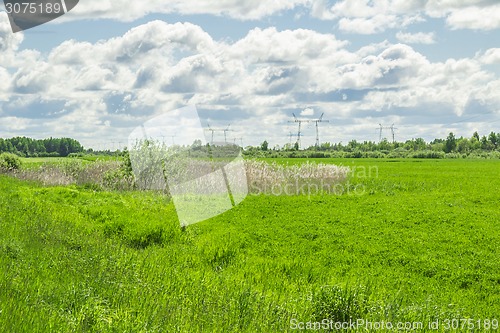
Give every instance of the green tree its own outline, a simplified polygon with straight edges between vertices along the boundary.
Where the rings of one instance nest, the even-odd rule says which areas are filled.
[[[445,144],[444,149],[445,153],[449,153],[455,150],[456,148],[456,140],[455,135],[451,132],[450,132],[445,142]]]
[[[494,149],[495,148],[497,147],[499,142],[499,138],[497,136],[494,132],[491,132],[488,137],[489,142],[493,145]]]
[[[267,151],[268,149],[268,144],[267,140],[264,140],[261,144],[260,148],[261,148],[262,151]]]
[[[471,151],[471,145],[470,141],[466,138],[465,138],[462,137],[457,140],[457,151],[461,153],[467,153]]]
[[[473,134],[472,138],[474,138],[478,141],[480,141],[480,137],[477,131],[476,130]]]

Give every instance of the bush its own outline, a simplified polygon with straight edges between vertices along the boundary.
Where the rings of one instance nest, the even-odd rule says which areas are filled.
[[[418,151],[411,153],[410,153],[409,157],[414,158],[418,158],[422,159],[425,158],[438,159],[445,158],[445,153],[441,151],[437,152],[439,151],[423,150],[425,151]]]
[[[445,156],[445,158],[450,159],[458,159],[462,158],[462,154],[458,153],[446,153]]]
[[[9,171],[12,170],[17,170],[21,168],[22,163],[19,157],[16,155],[9,153],[3,153],[1,154],[0,155],[0,169]]]

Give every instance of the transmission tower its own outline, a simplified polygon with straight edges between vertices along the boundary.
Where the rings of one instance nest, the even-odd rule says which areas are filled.
[[[379,123],[379,128],[378,128],[380,132],[379,133],[379,142],[383,141],[382,140],[382,134],[384,129],[387,130],[391,129],[392,141],[394,144],[395,142],[395,130],[398,129],[394,127],[394,124],[393,124],[390,126],[385,126],[385,127],[380,124]]]
[[[236,141],[240,141],[240,146],[243,147],[243,140],[242,142],[243,138],[241,137],[237,138],[233,138],[233,141],[236,146]]]
[[[310,121],[308,120],[302,119],[298,119],[294,113],[292,113],[294,120],[288,122],[298,123],[297,141],[296,142],[299,149],[300,149],[300,145],[301,141],[300,142],[301,134],[301,127],[302,123],[306,123]]]
[[[316,119],[299,119],[294,115],[296,114],[292,113],[294,120],[289,122],[299,123],[298,124],[297,143],[300,150],[300,139],[302,135],[301,128],[302,123],[315,123],[316,131],[316,147],[320,146],[319,145],[319,126],[318,124],[322,122],[329,122],[329,120],[323,120],[324,113],[321,114],[320,118]]]
[[[161,136],[163,141],[162,142],[163,145],[167,145],[167,143],[165,139],[166,137],[170,137],[172,140],[172,145],[175,145],[175,137],[177,136],[176,134],[170,135],[165,135],[165,133],[161,133],[163,134],[159,136]]]
[[[312,121],[310,122],[315,122],[316,132],[316,142],[315,146],[318,147],[319,147],[319,132],[318,123],[325,122],[329,122],[329,120],[323,120],[324,113],[322,113],[319,119],[310,120]]]
[[[223,130],[224,134],[224,140],[226,144],[227,142],[227,132],[232,131],[234,130],[230,129],[229,130],[230,125],[231,124],[229,124],[226,129]]]
[[[227,142],[227,132],[233,131],[235,130],[229,129],[230,125],[226,126],[228,127],[224,129],[212,129],[208,123],[207,122],[208,127],[207,131],[211,131],[211,145],[213,145],[214,136],[214,132],[223,132],[224,134],[224,140],[226,144]]]
[[[207,122],[208,128],[208,129],[206,130],[211,131],[211,140],[210,144],[213,145],[214,133],[217,130],[212,129],[208,123]]]

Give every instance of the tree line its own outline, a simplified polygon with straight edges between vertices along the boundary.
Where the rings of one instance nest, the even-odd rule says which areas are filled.
[[[345,144],[341,142],[335,143],[326,142],[317,146],[313,146],[300,150],[297,143],[281,146],[275,146],[271,148],[267,140],[255,147],[248,147],[244,150],[246,155],[267,156],[278,157],[282,156],[287,157],[409,157],[432,158],[481,156],[487,154],[500,155],[500,133],[491,132],[487,137],[486,135],[480,136],[477,131],[470,137],[456,137],[452,131],[445,139],[434,139],[433,141],[427,142],[422,138],[411,139],[404,142],[391,142],[386,139],[379,142],[369,141],[360,142],[356,140],[352,140]]]
[[[15,138],[5,139],[0,138],[0,153],[6,152],[15,154],[24,157],[66,157],[70,154],[75,153],[80,153],[84,151],[83,147],[77,140],[69,138],[52,138],[38,140],[26,137],[13,137]]]

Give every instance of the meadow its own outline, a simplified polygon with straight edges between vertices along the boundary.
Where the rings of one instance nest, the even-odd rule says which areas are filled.
[[[292,195],[252,194],[232,210],[204,222],[181,228],[168,195],[145,191],[112,191],[90,186],[45,186],[0,174],[0,332],[280,332],[303,328],[318,328],[315,323],[327,319],[336,322],[353,321],[403,323],[406,329],[346,328],[341,332],[497,332],[500,316],[500,160],[321,159],[316,162],[348,166],[352,171],[341,192]],[[272,159],[278,164],[304,164],[304,159]],[[459,322],[459,328],[447,330],[447,325]],[[440,327],[431,330],[427,325],[437,321]],[[324,331],[336,331],[333,326]]]

